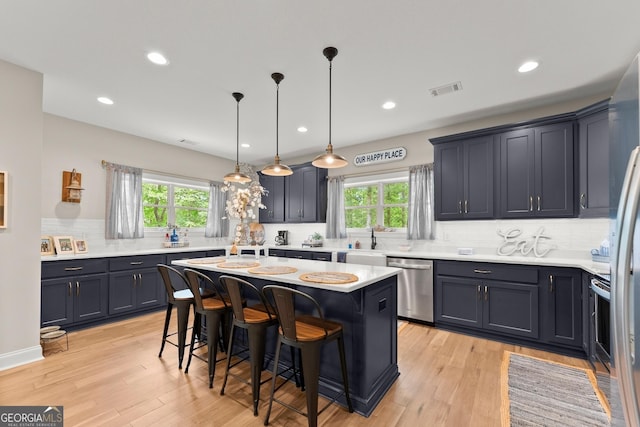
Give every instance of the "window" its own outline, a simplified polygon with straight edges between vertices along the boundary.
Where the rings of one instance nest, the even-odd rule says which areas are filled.
[[[407,172],[388,174],[376,177],[373,181],[371,177],[363,178],[353,178],[345,180],[344,190],[345,204],[345,216],[347,229],[362,229],[374,227],[380,225],[386,228],[399,229],[407,229],[409,187]]]
[[[144,173],[143,178],[143,201],[144,223],[145,228],[166,228],[170,224],[183,228],[202,228],[206,227],[209,198],[209,187],[207,183]]]

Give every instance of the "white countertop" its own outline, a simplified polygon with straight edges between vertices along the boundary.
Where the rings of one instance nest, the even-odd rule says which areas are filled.
[[[254,260],[258,261],[261,266],[285,266],[297,268],[297,272],[286,274],[270,275],[249,273],[246,268],[222,268],[215,264],[193,264],[186,260],[173,261],[173,264],[199,270],[205,270],[226,273],[233,275],[304,286],[332,291],[348,293],[362,288],[397,274],[402,270],[398,268],[362,265],[288,258],[264,256],[258,258],[246,255],[239,257],[231,257],[230,260],[238,259],[247,261]],[[358,281],[344,284],[327,284],[307,282],[299,279],[300,275],[312,272],[335,272],[350,273],[358,276]]]
[[[265,245],[254,248],[294,250],[298,251],[377,253],[391,257],[428,259],[435,260],[447,260],[483,262],[558,267],[579,268],[591,274],[609,274],[610,268],[608,263],[593,262],[587,255],[583,258],[556,256],[552,252],[545,257],[523,256],[505,256],[494,254],[483,254],[461,255],[452,250],[437,249],[425,251],[417,250],[405,251],[389,249],[352,249],[329,247],[304,247],[290,245],[284,246]],[[227,249],[231,246],[218,246],[170,248],[158,248],[126,251],[104,252],[98,252],[65,256],[42,256],[41,261],[51,261],[139,255],[156,254],[165,254]],[[241,247],[240,249],[252,249],[255,247]]]

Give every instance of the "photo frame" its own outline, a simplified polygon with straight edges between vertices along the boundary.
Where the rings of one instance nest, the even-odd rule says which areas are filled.
[[[88,246],[86,240],[82,239],[77,239],[73,241],[74,252],[77,254],[86,253],[88,252]]]
[[[50,236],[43,235],[42,237],[41,235],[41,250],[40,252],[41,256],[54,255],[55,253],[55,248],[53,238]]]
[[[70,236],[54,236],[54,244],[57,255],[73,255],[74,251],[73,238]]]

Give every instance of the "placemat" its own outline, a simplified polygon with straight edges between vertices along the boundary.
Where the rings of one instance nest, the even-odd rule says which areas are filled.
[[[314,272],[312,273],[305,273],[299,276],[300,279],[307,282],[319,283],[328,284],[342,284],[354,282],[359,280],[358,276],[350,273],[336,272]]]
[[[249,269],[248,272],[256,274],[273,275],[285,274],[294,273],[298,271],[298,269],[293,267],[285,266],[262,266]]]
[[[210,257],[194,259],[187,260],[187,263],[192,264],[214,264],[221,263],[227,260],[226,256],[219,256],[215,257]]]
[[[227,261],[229,262],[224,262],[217,265],[217,267],[224,268],[247,268],[256,267],[260,266],[260,263],[255,261]]]

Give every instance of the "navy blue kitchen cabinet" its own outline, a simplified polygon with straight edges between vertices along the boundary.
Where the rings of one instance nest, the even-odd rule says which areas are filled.
[[[537,268],[483,263],[447,261],[436,262],[435,317],[436,324],[459,326],[498,334],[535,339],[539,339],[539,293]]]
[[[579,136],[579,166],[580,170],[579,189],[579,216],[584,218],[593,217],[608,217],[609,213],[609,141],[608,102],[599,104],[600,111],[580,118],[578,122]]]
[[[500,148],[500,209],[499,216],[504,218],[551,217],[574,217],[574,121],[564,122],[515,130],[499,134]]]
[[[300,223],[325,222],[326,218],[327,194],[327,169],[314,167],[310,164],[304,164],[304,165],[292,167],[293,175],[285,177],[285,222]]]
[[[107,264],[105,260],[99,259],[90,259],[86,260],[73,260],[42,263],[41,271],[41,326],[71,326],[85,323],[107,317],[107,301],[108,297],[107,276]]]
[[[165,255],[141,255],[113,258],[109,260],[109,314],[112,315],[156,308],[166,303],[166,292],[156,265],[165,263]]]
[[[269,256],[281,257],[303,259],[308,259],[324,261],[331,261],[332,252],[312,251],[306,251],[286,249],[270,248],[269,251]]]
[[[580,271],[571,269],[555,268],[557,269],[540,269],[540,288],[544,296],[544,301],[541,311],[541,318],[545,321],[543,338],[547,342],[577,348],[583,348],[583,284]]]
[[[267,190],[267,194],[262,197],[262,202],[266,207],[266,209],[259,209],[259,223],[280,223],[284,222],[285,218],[284,212],[285,208],[285,178],[282,177],[259,174],[259,179],[262,186]]]
[[[435,167],[434,171],[436,208],[436,220],[461,219],[473,219],[494,218],[494,141],[492,135],[434,145]]]

